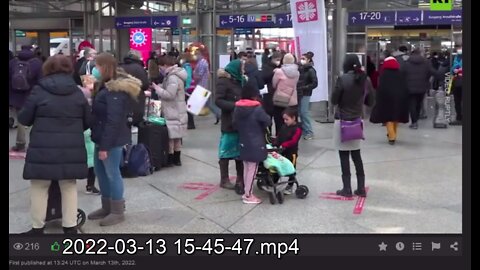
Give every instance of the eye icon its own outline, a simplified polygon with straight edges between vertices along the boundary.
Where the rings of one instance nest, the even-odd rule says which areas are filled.
[[[13,246],[14,249],[17,250],[22,250],[24,246],[23,244],[19,243],[15,243]]]

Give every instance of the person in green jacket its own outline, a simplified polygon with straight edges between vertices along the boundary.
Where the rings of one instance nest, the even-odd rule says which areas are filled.
[[[100,195],[100,191],[95,187],[95,180],[96,176],[94,170],[94,150],[95,146],[91,138],[91,131],[92,130],[88,129],[84,131],[84,135],[85,145],[87,153],[87,161],[88,169],[87,184],[85,194],[91,194]],[[90,88],[94,89],[92,84],[91,86],[80,87],[85,97],[90,105],[91,107],[91,100],[92,102],[91,95],[92,91]]]

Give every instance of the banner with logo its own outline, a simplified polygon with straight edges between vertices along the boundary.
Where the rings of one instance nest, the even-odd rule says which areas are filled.
[[[130,49],[137,50],[141,52],[142,56],[142,60],[145,64],[146,66],[146,61],[148,60],[150,51],[152,50],[152,28],[130,28]]]
[[[301,55],[310,51],[314,53],[314,67],[316,71],[318,79],[318,87],[313,92],[311,102],[328,100],[328,77],[327,42],[326,15],[324,1],[322,0],[290,0],[292,20],[295,36],[295,45],[297,58],[299,59]]]

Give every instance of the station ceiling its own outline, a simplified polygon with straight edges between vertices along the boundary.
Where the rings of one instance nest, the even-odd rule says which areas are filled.
[[[85,2],[89,3],[98,1],[92,0],[9,0],[10,18],[23,17],[27,15],[33,18],[38,17],[52,16],[75,17],[82,17],[85,9]],[[180,11],[180,6],[183,12],[191,12],[195,10],[196,6],[196,0],[175,0],[153,1],[129,0],[110,0],[108,1],[102,1],[102,7],[115,6],[115,2],[119,5],[131,9],[142,9],[146,12],[155,13]],[[215,3],[217,11],[229,11],[233,10],[237,11],[284,11],[289,10],[289,0],[198,0],[199,8],[210,3]],[[343,6],[350,10],[375,10],[398,9],[408,9],[429,8],[429,0],[335,0],[332,2],[342,1]],[[461,7],[462,0],[454,0],[456,8]]]

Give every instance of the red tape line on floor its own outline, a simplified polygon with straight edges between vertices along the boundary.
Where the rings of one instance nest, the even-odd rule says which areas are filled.
[[[362,213],[365,204],[366,198],[367,197],[358,197],[356,204],[353,211],[353,214],[357,214],[358,215]],[[366,187],[365,189],[366,193],[368,193],[369,187]]]

